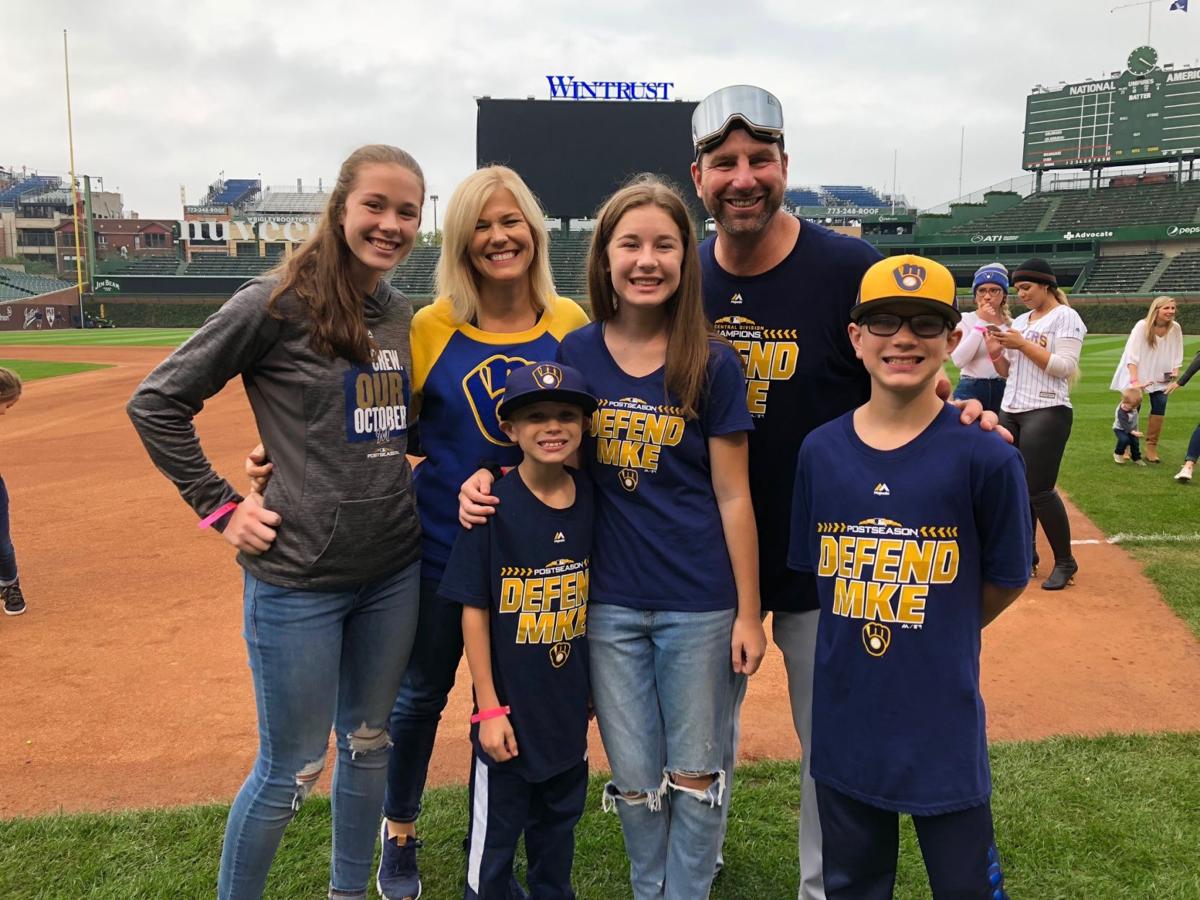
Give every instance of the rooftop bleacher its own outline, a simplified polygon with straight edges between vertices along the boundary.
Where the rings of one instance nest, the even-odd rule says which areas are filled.
[[[106,274],[157,275],[170,275],[181,274],[182,262],[178,257],[166,255],[125,260],[108,268]]]
[[[262,193],[261,197],[245,209],[248,213],[309,214],[319,215],[323,211],[329,195],[325,193],[302,193],[293,191],[289,192],[268,189]]]
[[[819,206],[824,205],[823,199],[820,193],[816,190],[805,188],[790,188],[785,191],[785,202],[793,208]]]
[[[1104,256],[1100,257],[1087,275],[1084,282],[1079,289],[1081,293],[1099,294],[1114,293],[1136,293],[1145,290],[1145,284],[1163,258],[1163,254],[1159,252],[1148,252],[1143,254]]]
[[[822,187],[827,197],[825,205],[830,206],[846,205],[879,208],[888,205],[876,191],[868,187],[860,185],[823,185]]]
[[[56,176],[49,176],[33,175],[10,186],[0,192],[0,206],[14,206],[23,195],[30,192],[38,192],[59,187],[62,183],[60,178]]]
[[[244,276],[248,278],[261,274],[274,265],[275,260],[263,257],[253,256],[231,257],[212,254],[195,254],[183,274],[193,275]]]
[[[261,189],[261,182],[257,179],[228,179],[221,182],[215,183],[210,190],[210,197],[206,202],[213,205],[237,205],[249,199]]]

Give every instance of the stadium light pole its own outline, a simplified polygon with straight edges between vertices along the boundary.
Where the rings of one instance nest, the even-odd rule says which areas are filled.
[[[433,210],[434,228],[433,233],[435,242],[436,242],[438,231],[438,219],[437,206],[439,198],[437,194],[431,194],[430,198],[433,204]]]

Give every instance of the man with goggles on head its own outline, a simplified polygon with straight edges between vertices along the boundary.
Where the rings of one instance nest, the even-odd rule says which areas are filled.
[[[794,723],[804,752],[800,833],[801,899],[825,900],[820,853],[822,844],[815,786],[809,773],[813,663],[819,614],[815,578],[788,569],[787,558],[795,466],[800,443],[813,429],[865,403],[871,384],[851,345],[845,326],[864,274],[882,255],[867,243],[781,211],[788,176],[782,110],[778,98],[759,87],[737,84],[715,91],[698,104],[691,123],[696,158],[691,170],[697,193],[715,222],[716,234],[700,246],[705,308],[717,331],[732,341],[747,363],[747,400],[756,425],[750,436],[750,483],[758,531],[762,609],[773,613],[772,637],[784,656]],[[738,716],[746,682],[741,678],[725,766],[731,780],[736,753]],[[963,420],[977,419],[982,408],[974,401]]]

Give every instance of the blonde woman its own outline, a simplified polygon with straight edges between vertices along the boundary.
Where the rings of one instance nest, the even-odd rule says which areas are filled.
[[[1176,300],[1168,296],[1160,296],[1153,301],[1145,318],[1134,325],[1110,385],[1112,390],[1123,391],[1127,388],[1140,389],[1149,395],[1151,409],[1146,428],[1145,459],[1151,463],[1160,463],[1157,447],[1164,421],[1168,397],[1167,386],[1178,377],[1183,357],[1183,336],[1181,327],[1175,320],[1177,309]]]

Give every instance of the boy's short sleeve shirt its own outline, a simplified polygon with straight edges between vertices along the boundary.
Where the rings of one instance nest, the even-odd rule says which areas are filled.
[[[708,438],[753,429],[746,406],[744,373],[735,352],[723,343],[711,342],[707,385],[696,420],[685,418],[676,398],[667,394],[662,369],[643,377],[628,376],[615,362],[605,346],[602,326],[596,322],[566,336],[560,347],[560,360],[585,373],[598,404],[582,447],[598,495],[593,572],[593,601],[641,609],[709,611],[736,607],[736,592],[721,519],[713,490]]]
[[[714,238],[703,243],[699,249],[705,309],[717,332],[732,342],[746,364],[746,400],[755,425],[750,437],[750,481],[760,548],[760,582],[764,610],[805,611],[818,608],[813,579],[790,570],[786,564],[793,474],[799,445],[811,430],[864,403],[869,395],[870,382],[850,343],[846,327],[865,271],[882,257],[876,249],[860,239],[841,234],[804,220],[794,249],[783,261],[768,271],[754,276],[736,276],[724,270],[716,260]]]
[[[459,531],[439,591],[449,601],[489,609],[493,680],[501,705],[511,705],[510,718],[519,748],[517,759],[495,764],[478,744],[478,724],[470,729],[476,753],[487,765],[503,766],[531,782],[540,782],[564,771],[586,758],[589,684],[586,627],[593,518],[592,486],[586,475],[570,470],[576,482],[576,502],[566,510],[551,509],[535,497],[515,470],[495,483],[494,493],[501,503],[487,525]]]
[[[815,572],[821,607],[814,672],[812,774],[815,779],[872,806],[919,815],[936,815],[981,805],[991,795],[984,704],[978,688],[982,589],[985,582],[1007,588],[1025,585],[1030,569],[1031,527],[1023,462],[1018,452],[998,436],[959,425],[957,411],[948,405],[919,437],[893,452],[873,450],[856,437],[851,412],[812,433],[802,446],[797,467],[789,563],[799,571]]]

